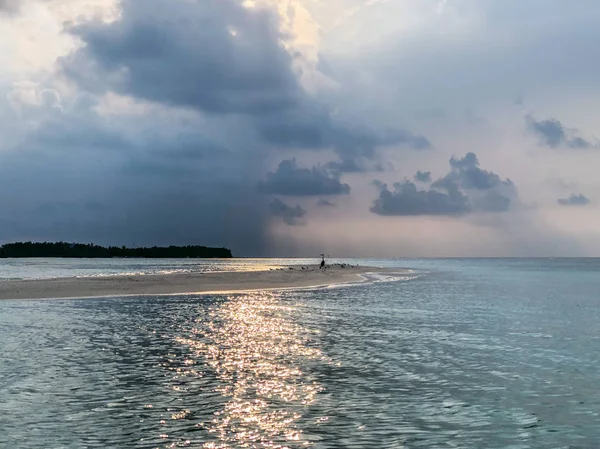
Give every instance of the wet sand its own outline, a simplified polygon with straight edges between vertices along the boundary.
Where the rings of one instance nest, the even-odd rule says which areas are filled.
[[[155,295],[234,292],[254,290],[288,288],[313,287],[344,283],[359,282],[365,278],[360,276],[370,272],[383,272],[388,270],[372,267],[356,267],[333,265],[322,271],[317,266],[309,266],[303,269],[299,266],[285,267],[275,270],[247,272],[217,272],[158,275],[118,276],[29,280],[0,281],[0,299],[36,299],[100,297],[134,295]],[[395,268],[395,272],[403,271]]]

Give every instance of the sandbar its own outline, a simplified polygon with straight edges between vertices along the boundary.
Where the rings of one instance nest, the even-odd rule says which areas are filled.
[[[147,275],[65,278],[33,280],[10,280],[0,281],[0,299],[56,299],[145,295],[191,294],[234,292],[288,288],[298,288],[315,287],[364,281],[367,273],[391,271],[374,267],[333,265],[322,271],[317,266],[304,266],[283,267],[266,271],[182,273]],[[395,272],[401,272],[401,269],[394,269]]]

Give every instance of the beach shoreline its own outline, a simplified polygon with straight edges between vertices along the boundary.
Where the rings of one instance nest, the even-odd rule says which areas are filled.
[[[229,293],[263,290],[304,288],[317,288],[331,285],[364,282],[368,273],[394,272],[399,273],[405,271],[401,269],[384,269],[376,267],[339,265],[328,266],[326,270],[321,270],[316,266],[292,266],[264,271],[249,271],[163,274],[149,275],[117,276],[23,280],[8,280],[0,281],[0,300],[51,299],[69,299],[103,297]]]

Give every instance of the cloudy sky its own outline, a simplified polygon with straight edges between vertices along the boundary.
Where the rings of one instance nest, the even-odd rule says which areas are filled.
[[[313,256],[323,251],[334,256],[402,257],[415,256],[600,256],[600,115],[599,2],[595,0],[137,0],[0,0],[0,240],[59,240],[132,245],[202,244],[229,247],[239,256]]]

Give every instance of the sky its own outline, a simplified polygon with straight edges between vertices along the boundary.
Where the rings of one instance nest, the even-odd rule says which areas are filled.
[[[133,246],[198,244],[231,248],[236,256],[315,256],[323,252],[335,257],[600,256],[600,116],[597,112],[600,89],[599,29],[600,1],[583,0],[200,0],[0,0],[0,242],[59,240]]]

